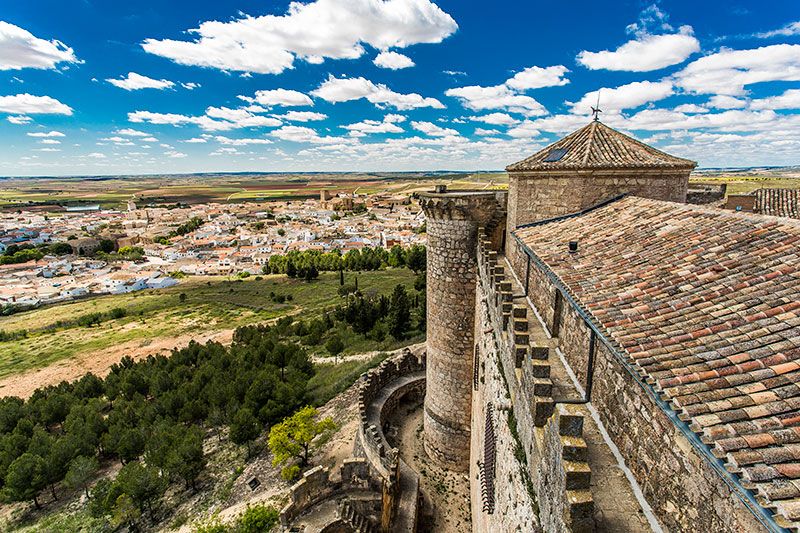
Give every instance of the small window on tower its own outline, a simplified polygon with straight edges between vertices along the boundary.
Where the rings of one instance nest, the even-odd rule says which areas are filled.
[[[567,152],[567,148],[556,148],[551,150],[543,160],[543,162],[556,162],[563,158],[563,157]]]

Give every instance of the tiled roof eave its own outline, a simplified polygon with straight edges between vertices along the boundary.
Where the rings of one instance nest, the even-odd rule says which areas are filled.
[[[556,163],[551,165],[540,164],[528,165],[515,164],[509,165],[504,169],[508,172],[524,172],[533,171],[542,172],[568,170],[608,170],[612,171],[629,170],[693,170],[698,164],[689,160],[685,163],[644,164],[628,165],[624,164],[616,165],[594,165],[570,164],[560,165]]]

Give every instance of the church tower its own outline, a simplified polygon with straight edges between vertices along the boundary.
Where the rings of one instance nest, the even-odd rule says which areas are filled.
[[[697,162],[670,155],[611,128],[598,120],[594,121],[525,159],[505,168],[509,174],[508,222],[507,227],[509,232],[522,225],[580,211],[607,199],[626,193],[641,197],[685,203],[689,176]],[[514,244],[507,239],[507,255],[511,258],[510,248]]]

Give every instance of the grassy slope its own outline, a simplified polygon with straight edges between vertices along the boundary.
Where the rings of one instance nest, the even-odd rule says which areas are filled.
[[[321,273],[319,280],[309,283],[278,275],[268,276],[261,280],[230,281],[219,277],[195,277],[181,281],[177,286],[166,289],[145,291],[123,295],[105,296],[40,309],[0,319],[0,329],[7,331],[27,330],[31,332],[25,339],[0,343],[0,377],[48,365],[81,353],[108,348],[127,341],[140,341],[144,343],[160,338],[201,331],[214,331],[267,320],[287,314],[303,311],[303,316],[312,315],[341,301],[337,293],[339,285],[338,273]],[[365,292],[389,293],[397,283],[413,284],[414,275],[407,268],[358,274],[360,288]],[[73,326],[52,331],[47,328],[60,320],[70,320],[87,313],[109,310],[116,307],[127,309],[128,316],[90,328]],[[293,296],[294,300],[285,304],[273,303],[268,296],[270,292]],[[355,273],[346,273],[348,283],[352,283]],[[186,293],[186,302],[180,302],[180,293]]]

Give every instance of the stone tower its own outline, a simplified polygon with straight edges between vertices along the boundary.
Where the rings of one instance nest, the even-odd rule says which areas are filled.
[[[419,193],[420,203],[427,219],[427,353],[426,392],[424,410],[424,443],[428,455],[441,464],[455,470],[467,471],[469,464],[472,385],[471,381],[474,347],[475,299],[477,273],[476,252],[479,225],[493,230],[498,248],[503,234],[505,192],[491,191],[448,191],[441,185],[435,193]]]
[[[508,231],[513,231],[518,226],[554,217],[578,212],[602,201],[626,193],[643,197],[685,203],[689,175],[696,166],[696,162],[672,156],[621,133],[596,120],[531,156],[506,168],[509,174]],[[508,248],[514,243],[507,241]],[[512,251],[507,248],[507,255]]]

